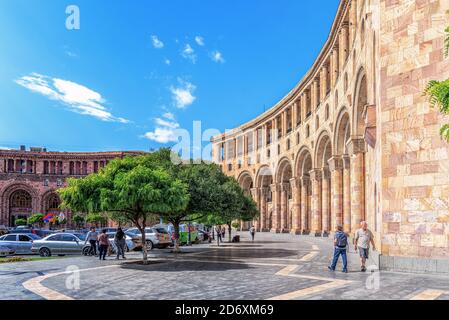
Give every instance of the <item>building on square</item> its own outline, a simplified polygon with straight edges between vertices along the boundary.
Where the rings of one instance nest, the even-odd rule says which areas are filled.
[[[32,213],[40,213],[45,214],[52,213],[56,215],[60,214],[60,200],[56,190],[66,185],[66,179],[72,177],[83,177],[99,171],[111,160],[129,155],[141,155],[143,152],[54,152],[48,151],[44,148],[31,148],[27,151],[24,145],[18,150],[0,150],[0,225],[13,226],[16,219],[29,217]],[[71,212],[67,211],[64,215],[71,226]]]
[[[255,199],[261,212],[260,218],[253,222],[259,231],[315,236],[327,236],[339,225],[343,225],[346,232],[354,233],[362,220],[367,221],[376,238],[377,247],[380,252],[378,262],[381,269],[449,273],[449,143],[439,136],[439,128],[449,120],[431,107],[423,93],[430,80],[444,80],[449,78],[449,59],[444,57],[443,50],[445,35],[444,30],[449,24],[449,0],[398,1],[384,0],[341,0],[331,31],[312,67],[292,90],[271,109],[241,126],[213,138],[213,160],[220,165],[225,173],[236,178],[249,195]]]

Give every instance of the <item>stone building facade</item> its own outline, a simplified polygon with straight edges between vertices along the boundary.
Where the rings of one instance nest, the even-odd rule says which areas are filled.
[[[116,158],[122,158],[127,155],[138,155],[142,152],[100,152],[84,153],[62,152],[49,152],[43,148],[32,148],[28,150],[23,146],[18,150],[0,150],[0,225],[13,226],[16,219],[29,217],[32,213],[49,213],[58,214],[62,211],[59,209],[60,200],[56,190],[66,185],[66,179],[70,177],[83,177],[98,171],[110,161]],[[71,212],[64,212],[69,225],[71,225]]]
[[[259,231],[288,232],[300,235],[325,236],[332,232],[337,225],[343,225],[346,232],[353,233],[361,221],[366,220],[375,235],[381,268],[412,271],[449,272],[449,144],[439,137],[439,128],[447,119],[431,108],[423,92],[429,80],[441,80],[449,78],[449,60],[443,56],[444,30],[449,24],[449,0],[341,0],[330,34],[313,65],[297,86],[271,109],[240,127],[213,138],[213,161],[221,165],[225,173],[235,177],[258,204],[261,214],[255,225]]]

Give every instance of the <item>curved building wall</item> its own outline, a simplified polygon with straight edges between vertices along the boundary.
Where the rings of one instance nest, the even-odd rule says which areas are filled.
[[[256,199],[262,216],[254,223],[258,230],[325,236],[342,224],[347,232],[354,233],[361,221],[367,221],[374,234],[381,255],[380,263],[385,269],[403,264],[411,271],[417,264],[406,258],[431,259],[438,262],[438,270],[444,269],[449,255],[449,145],[439,137],[439,128],[445,119],[430,107],[422,93],[430,79],[441,80],[449,77],[449,61],[443,57],[444,29],[449,23],[446,13],[449,8],[448,0],[432,1],[342,0],[327,41],[310,70],[293,90],[270,110],[243,125],[213,139],[213,161],[221,165],[226,174],[236,177],[240,183]],[[437,272],[437,262],[429,264]]]

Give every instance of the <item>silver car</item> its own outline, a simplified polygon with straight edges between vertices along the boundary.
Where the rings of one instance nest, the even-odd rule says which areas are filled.
[[[0,243],[0,257],[5,257],[11,255],[13,255],[15,252],[10,246],[6,244]]]
[[[151,250],[154,248],[163,249],[169,247],[172,243],[170,236],[164,229],[160,228],[151,228],[147,227],[145,230],[145,235],[147,246],[147,250]],[[137,228],[132,228],[128,230],[124,233],[131,237],[135,236],[137,237],[141,237],[141,231]]]
[[[128,252],[133,250],[137,247],[136,246],[131,237],[125,234],[125,243],[126,241],[125,247],[125,251]],[[118,252],[115,250],[117,250],[114,239],[115,239],[116,232],[109,232],[107,233],[109,241],[112,251],[114,253]]]
[[[21,254],[25,255],[32,254],[31,248],[33,241],[39,240],[42,238],[32,233],[30,234],[11,234],[5,235],[0,237],[0,243],[7,245],[15,251],[15,254]]]
[[[85,244],[84,240],[80,239],[81,235],[77,234],[78,235],[67,233],[56,233],[58,234],[53,234],[46,237],[41,240],[34,241],[31,249],[33,253],[39,253],[43,257],[48,257],[54,254],[59,256],[70,255],[87,255],[90,248],[90,244]]]

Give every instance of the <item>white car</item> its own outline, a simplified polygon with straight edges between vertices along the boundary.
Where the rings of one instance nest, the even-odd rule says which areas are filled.
[[[136,244],[133,242],[132,237],[129,236],[125,234],[125,240],[126,244],[125,247],[125,251],[128,252],[133,250],[136,248]],[[116,234],[116,232],[108,232],[107,234],[113,253],[114,253],[118,252],[115,250],[117,250],[114,239]]]
[[[145,230],[146,237],[147,250],[152,250],[153,248],[164,249],[170,246],[172,243],[170,236],[166,230],[162,228],[151,228],[147,227]],[[141,231],[137,228],[130,228],[124,233],[131,237],[141,237]]]

